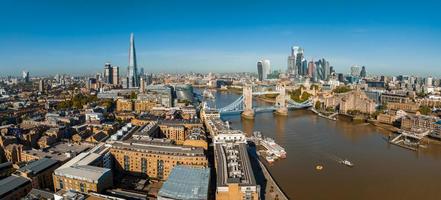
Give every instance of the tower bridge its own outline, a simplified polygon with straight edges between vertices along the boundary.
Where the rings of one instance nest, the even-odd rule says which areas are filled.
[[[243,87],[243,92],[241,96],[230,104],[224,107],[219,109],[220,114],[237,114],[241,113],[244,118],[253,118],[255,113],[260,112],[274,112],[281,115],[287,115],[289,109],[295,109],[311,107],[313,101],[309,100],[300,103],[293,101],[290,97],[286,95],[285,86],[281,84],[277,84],[274,91],[263,91],[253,92],[253,88],[250,84]],[[257,106],[253,106],[253,96],[266,95],[269,94],[278,94],[275,100],[275,104],[272,106],[263,106],[265,107]]]

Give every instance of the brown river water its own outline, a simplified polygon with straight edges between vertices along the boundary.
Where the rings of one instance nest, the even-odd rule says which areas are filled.
[[[282,189],[290,199],[428,199],[441,199],[441,144],[430,144],[424,149],[417,152],[409,150],[390,144],[386,141],[389,132],[368,124],[356,124],[346,121],[332,121],[317,116],[306,110],[295,110],[289,112],[288,116],[276,116],[272,113],[258,113],[254,120],[242,120],[239,115],[229,115],[223,116],[224,120],[230,121],[233,128],[242,130],[249,135],[254,131],[260,131],[264,136],[271,137],[287,151],[287,158],[267,165],[270,171]],[[216,106],[221,107],[227,105],[235,100],[239,95],[232,93],[216,92]],[[345,158],[356,164],[353,169],[341,164],[337,160]],[[318,165],[322,165],[323,169],[319,172],[314,168]],[[261,102],[255,102],[255,104],[266,104]]]

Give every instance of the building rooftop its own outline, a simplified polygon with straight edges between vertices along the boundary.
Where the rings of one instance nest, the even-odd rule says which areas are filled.
[[[8,161],[9,162],[0,163],[0,170],[11,168],[12,168],[13,163]]]
[[[14,175],[12,175],[8,177],[0,180],[0,199],[1,199],[11,192],[17,188],[30,182],[30,180],[26,178],[20,176]]]
[[[127,140],[123,142],[118,141],[118,142],[111,143],[113,148],[122,149],[127,149],[145,151],[149,151],[157,153],[170,154],[180,154],[185,155],[189,154],[194,155],[204,155],[204,148],[186,147],[174,145],[170,145],[170,143],[151,143],[133,140]]]
[[[177,166],[173,168],[173,169],[167,180],[163,185],[158,194],[158,196],[165,198],[175,199],[190,200],[202,200],[208,199],[208,188],[210,176],[210,168],[194,168],[186,166]]]
[[[106,174],[110,173],[111,170],[107,168],[104,168],[87,165],[77,165],[65,168],[60,168],[54,171],[55,175],[63,176],[79,180],[84,180],[95,183],[99,181],[101,177],[105,176]]]
[[[88,143],[75,144],[69,143],[58,143],[49,148],[45,150],[32,149],[28,150],[24,150],[23,152],[27,154],[32,155],[39,158],[49,158],[57,160],[63,162],[70,159],[80,153],[92,147],[93,147],[93,145]]]
[[[215,154],[217,174],[217,186],[226,186],[231,183],[236,183],[242,186],[255,186],[256,184],[255,178],[252,169],[247,150],[245,143],[227,143],[223,144],[215,144]]]
[[[26,200],[30,200],[41,199],[50,200],[54,199],[54,193],[53,193],[46,191],[33,188],[23,199]]]
[[[41,158],[41,159],[31,162],[23,167],[17,170],[18,171],[24,173],[29,173],[34,175],[38,174],[47,169],[55,165],[57,165],[58,161],[53,159],[47,158]]]

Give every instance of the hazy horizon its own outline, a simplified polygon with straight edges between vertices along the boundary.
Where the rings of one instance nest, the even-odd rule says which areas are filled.
[[[426,1],[416,4],[404,2],[399,3],[375,1],[308,1],[279,1],[275,2],[253,1],[231,1],[213,2],[195,1],[191,4],[185,2],[103,1],[84,2],[72,1],[26,1],[22,2],[6,1],[0,9],[0,21],[3,27],[0,33],[0,68],[2,75],[20,75],[22,70],[30,71],[31,75],[44,75],[60,73],[79,74],[88,74],[102,71],[105,61],[121,67],[121,75],[125,74],[128,58],[129,37],[131,32],[135,33],[138,67],[144,67],[146,72],[255,72],[257,60],[265,58],[270,59],[272,68],[285,70],[291,46],[302,46],[305,50],[306,60],[325,58],[340,73],[348,73],[350,65],[366,65],[369,74],[397,75],[402,74],[441,77],[441,36],[441,15],[437,10],[441,4],[435,1]]]

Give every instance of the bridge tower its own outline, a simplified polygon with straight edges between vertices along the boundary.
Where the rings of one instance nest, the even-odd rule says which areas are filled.
[[[277,84],[276,89],[276,90],[279,94],[276,98],[276,100],[275,105],[277,109],[276,108],[275,114],[287,116],[285,115],[288,115],[288,110],[286,102],[286,95],[285,86],[282,84]]]
[[[243,118],[252,119],[254,118],[254,112],[252,104],[252,86],[250,85],[245,85],[243,88],[243,98],[244,96],[243,105],[243,111],[241,114],[241,115]]]

